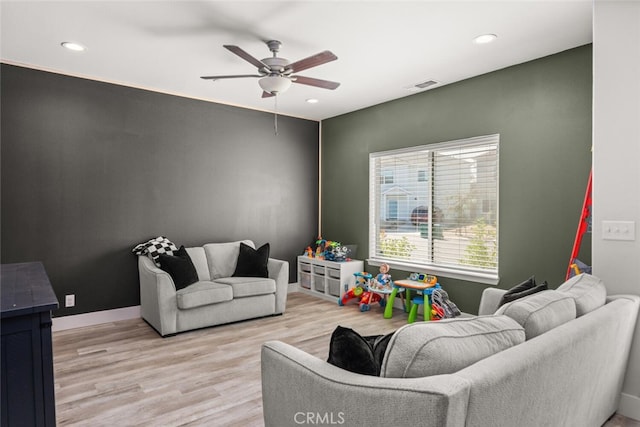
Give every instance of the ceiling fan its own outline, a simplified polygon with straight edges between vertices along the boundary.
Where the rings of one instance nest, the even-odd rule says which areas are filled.
[[[215,80],[235,78],[261,78],[258,82],[263,91],[262,97],[265,98],[274,96],[284,92],[290,87],[291,83],[295,83],[333,90],[338,87],[340,83],[293,74],[338,59],[333,53],[327,50],[292,63],[287,59],[276,56],[282,43],[276,40],[271,40],[266,43],[273,56],[259,60],[237,46],[231,45],[224,45],[225,48],[258,68],[258,74],[205,76],[200,77],[206,80]]]

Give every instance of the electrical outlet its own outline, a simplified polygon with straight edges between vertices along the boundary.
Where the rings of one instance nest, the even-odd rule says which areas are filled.
[[[74,307],[75,305],[75,294],[69,294],[65,296],[65,307]]]
[[[602,221],[602,238],[608,240],[624,240],[631,241],[635,240],[635,221]]]

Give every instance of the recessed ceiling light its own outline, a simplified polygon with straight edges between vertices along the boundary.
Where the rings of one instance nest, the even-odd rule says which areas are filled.
[[[493,41],[497,38],[497,35],[493,34],[485,34],[478,36],[472,41],[477,44],[484,44],[489,43]]]
[[[86,47],[78,43],[74,42],[62,42],[61,45],[67,49],[78,52],[86,51]]]
[[[319,100],[314,98],[313,98],[306,99],[306,102],[312,104],[318,103],[319,101]]]

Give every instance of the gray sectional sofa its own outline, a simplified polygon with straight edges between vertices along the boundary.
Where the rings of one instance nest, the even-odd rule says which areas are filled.
[[[189,330],[254,318],[285,313],[289,272],[289,262],[268,258],[268,278],[256,277],[233,277],[240,249],[240,241],[235,242],[206,244],[201,247],[185,248],[197,271],[198,281],[178,291],[170,275],[156,266],[147,255],[138,256],[141,306],[141,315],[160,335],[165,336]],[[241,242],[255,249],[254,243],[248,239]]]
[[[262,381],[264,420],[267,427],[294,426],[308,420],[352,426],[453,426],[520,427],[535,426],[600,427],[617,409],[640,303],[640,297],[631,295],[607,296],[604,284],[596,277],[580,274],[556,289],[543,291],[498,307],[498,303],[505,291],[492,288],[484,290],[479,312],[480,316],[410,324],[395,331],[386,350],[380,377],[356,374],[339,368],[280,341],[266,342],[262,349]]]

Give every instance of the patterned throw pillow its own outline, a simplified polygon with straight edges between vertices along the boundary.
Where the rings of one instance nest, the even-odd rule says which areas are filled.
[[[140,244],[134,247],[131,251],[136,255],[148,255],[158,267],[160,267],[159,258],[159,254],[175,255],[173,254],[179,250],[176,245],[163,236],[160,236]]]

